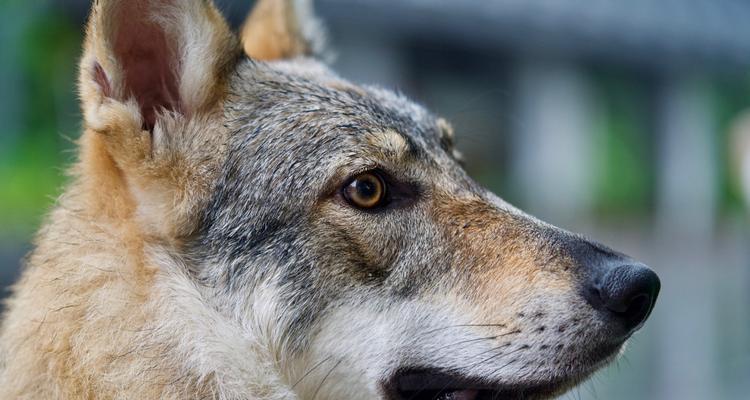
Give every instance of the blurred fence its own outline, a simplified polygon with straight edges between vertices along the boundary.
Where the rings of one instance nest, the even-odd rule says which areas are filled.
[[[576,399],[745,399],[750,391],[750,256],[747,212],[737,172],[730,161],[729,126],[750,103],[750,3],[737,0],[617,1],[470,0],[458,2],[415,0],[319,0],[316,8],[329,25],[336,69],[346,78],[400,89],[452,121],[471,174],[500,195],[548,221],[584,233],[648,263],[662,275],[663,289],[653,316],[622,359],[565,398]],[[6,92],[0,99],[0,272],[4,285],[12,280],[40,217],[58,193],[80,124],[74,88],[75,64],[88,3],[79,0],[26,2],[10,0],[0,4],[0,85]],[[225,0],[217,2],[238,25],[250,2]]]

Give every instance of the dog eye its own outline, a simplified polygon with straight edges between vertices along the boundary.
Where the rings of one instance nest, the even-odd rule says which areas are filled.
[[[343,189],[343,195],[348,203],[355,207],[363,209],[371,209],[383,205],[386,198],[386,184],[380,175],[374,172],[367,172],[358,175],[351,179],[347,185]]]

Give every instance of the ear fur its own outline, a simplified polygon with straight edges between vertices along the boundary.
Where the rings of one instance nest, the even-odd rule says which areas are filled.
[[[134,100],[141,109],[141,117],[146,127],[152,127],[157,113],[164,110],[190,114],[203,111],[215,102],[219,94],[224,74],[222,72],[236,55],[236,40],[223,18],[210,1],[194,0],[96,0],[88,24],[81,69],[80,84],[86,122],[98,125],[97,108],[108,99],[123,103]]]
[[[241,36],[245,53],[252,58],[265,61],[285,59],[301,56],[320,56],[323,50],[324,34],[321,23],[314,15],[312,8],[311,0],[258,0],[256,4],[243,25]]]
[[[83,56],[80,65],[79,86],[86,130],[82,138],[79,171],[91,207],[100,209],[97,215],[123,216],[134,213],[149,232],[164,237],[175,237],[189,234],[191,230],[191,213],[196,203],[205,198],[221,157],[224,131],[220,117],[220,108],[231,66],[241,53],[241,47],[217,9],[208,0],[96,0],[88,22]]]

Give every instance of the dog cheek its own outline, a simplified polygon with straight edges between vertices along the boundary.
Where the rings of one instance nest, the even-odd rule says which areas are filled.
[[[355,285],[382,286],[390,273],[399,251],[398,238],[393,237],[387,223],[381,220],[375,221],[372,216],[356,216],[336,210],[334,205],[315,212],[318,216],[314,220],[307,241],[311,252],[315,253],[316,263],[320,269],[322,274],[327,275],[336,280],[343,280]]]

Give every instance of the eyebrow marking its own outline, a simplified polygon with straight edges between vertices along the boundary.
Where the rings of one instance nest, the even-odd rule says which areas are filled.
[[[385,131],[372,133],[369,138],[369,143],[379,149],[383,155],[389,158],[400,159],[406,154],[410,152],[411,147],[405,138],[400,134],[392,130],[387,130]]]
[[[451,152],[454,148],[454,131],[452,125],[443,118],[437,118],[436,124],[438,129],[440,145],[447,151]]]

